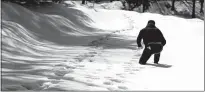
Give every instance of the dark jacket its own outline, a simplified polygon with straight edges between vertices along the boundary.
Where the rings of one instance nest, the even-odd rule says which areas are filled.
[[[138,47],[141,47],[141,42],[142,38],[145,45],[146,46],[148,46],[148,43],[153,42],[162,42],[160,43],[164,46],[166,43],[166,41],[161,31],[154,25],[148,25],[143,29],[141,30],[139,34],[137,39],[137,43]]]

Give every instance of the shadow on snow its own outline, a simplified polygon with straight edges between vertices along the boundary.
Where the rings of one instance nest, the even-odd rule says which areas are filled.
[[[168,68],[172,67],[172,65],[162,64],[153,64],[147,63],[146,65],[158,67],[163,68]]]

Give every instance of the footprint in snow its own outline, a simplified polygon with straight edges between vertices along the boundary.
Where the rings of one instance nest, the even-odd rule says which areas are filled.
[[[85,65],[76,65],[76,67],[85,67]]]
[[[103,71],[103,69],[97,69],[97,71]]]
[[[129,72],[129,74],[136,74],[133,72]]]
[[[97,54],[97,52],[89,52],[89,54]]]
[[[102,83],[105,85],[113,85],[113,83],[109,81],[107,81]]]
[[[132,71],[139,71],[139,69],[132,69]]]
[[[110,91],[117,91],[117,89],[112,87],[111,87],[106,88]]]
[[[77,67],[71,66],[65,66],[66,69],[75,69]]]
[[[118,83],[123,83],[123,81],[119,79],[114,79],[112,78],[108,80]]]
[[[113,77],[105,76],[104,78],[109,79]]]
[[[54,74],[58,76],[63,76],[74,71],[71,70],[69,71],[56,71]]]
[[[118,86],[119,89],[127,90],[128,88],[124,86]]]
[[[74,60],[75,58],[77,62],[82,62],[83,58],[81,57],[75,57]]]
[[[53,69],[55,75],[60,76],[64,76],[66,74],[74,72],[72,69],[67,69],[64,67],[57,67]]]
[[[90,79],[89,79],[87,80],[85,81],[87,82],[94,82]]]
[[[64,78],[62,79],[70,80],[74,80],[74,77],[67,75],[66,75],[62,77]]]
[[[51,82],[52,84],[56,84],[60,82],[59,80],[52,80]]]
[[[139,67],[140,69],[144,69],[146,67]]]
[[[124,74],[119,73],[115,74],[118,76],[122,75]]]
[[[62,64],[57,64],[53,66],[65,66],[65,64],[61,63]]]
[[[68,65],[61,63],[62,64],[53,65],[56,67],[65,67],[67,69],[75,69],[77,67],[69,65]]]
[[[121,78],[125,78],[124,74],[115,74]]]

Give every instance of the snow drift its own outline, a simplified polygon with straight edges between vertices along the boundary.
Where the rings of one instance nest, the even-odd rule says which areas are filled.
[[[84,12],[78,9],[71,8],[67,8],[60,5],[52,5],[52,7],[41,7],[40,9],[36,8],[32,11],[21,6],[11,3],[2,3],[2,62],[3,78],[2,82],[3,84],[3,90],[42,90],[47,87],[46,83],[51,80],[53,80],[49,78],[58,78],[51,72],[52,68],[56,63],[68,61],[69,62],[73,61],[73,59],[81,53],[85,53],[92,49],[85,46],[89,46],[92,41],[98,39],[103,36],[105,36],[109,33],[108,29],[106,33],[105,30],[103,30],[107,28],[101,29],[98,28],[99,25],[104,25],[104,27],[110,25],[110,24],[105,25],[101,23],[98,23],[102,20],[97,20],[93,21],[91,18],[97,19],[92,17],[91,13],[97,12],[93,10],[87,10],[90,14],[90,16]],[[66,74],[70,70],[63,70],[59,69],[64,72],[57,75]],[[67,87],[66,89],[72,90],[72,88],[77,89],[74,85],[73,87]],[[79,84],[87,87],[84,83],[73,82]],[[122,29],[123,26],[119,28],[114,29]],[[111,32],[116,30],[110,29]],[[85,88],[80,90],[86,90]],[[125,23],[126,21],[121,20]],[[62,88],[58,90],[63,90]]]

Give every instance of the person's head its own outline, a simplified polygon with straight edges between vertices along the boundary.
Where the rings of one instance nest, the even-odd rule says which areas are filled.
[[[149,20],[147,25],[150,26],[155,26],[155,21],[153,20]]]
[[[148,24],[152,24],[155,25],[155,21],[154,20],[150,20],[149,19]]]

